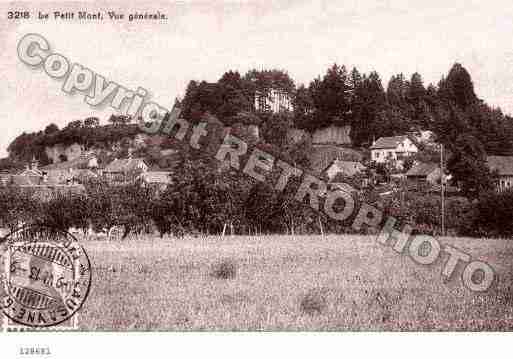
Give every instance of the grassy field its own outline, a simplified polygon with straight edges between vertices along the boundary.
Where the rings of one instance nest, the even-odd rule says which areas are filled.
[[[513,301],[512,276],[513,241],[444,238],[442,242],[454,245],[477,258],[487,261],[495,268],[499,278],[497,285],[486,294],[475,295],[464,287],[460,279],[461,267],[449,283],[444,284],[440,275],[445,255],[432,266],[419,266],[409,258],[377,243],[373,237],[356,236],[301,237],[274,236],[270,237],[248,237],[189,239],[151,239],[110,242],[102,241],[82,242],[92,262],[93,282],[89,296],[80,313],[80,327],[86,330],[504,330],[513,330]]]

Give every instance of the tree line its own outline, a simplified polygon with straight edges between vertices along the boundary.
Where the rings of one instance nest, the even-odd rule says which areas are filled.
[[[407,223],[413,225],[415,233],[439,235],[440,231],[440,198],[426,187],[394,192],[390,197],[381,197],[373,186],[352,194],[355,205],[354,213],[343,222],[333,220],[324,213],[312,210],[306,197],[303,202],[298,202],[295,197],[300,183],[299,178],[292,179],[283,191],[276,191],[272,185],[277,179],[278,173],[271,173],[269,181],[260,182],[235,170],[220,171],[207,158],[184,156],[180,164],[180,171],[171,174],[171,184],[164,189],[143,182],[135,177],[124,184],[113,184],[101,178],[92,179],[84,183],[84,191],[75,193],[56,191],[46,200],[41,200],[37,195],[37,189],[12,186],[0,187],[0,226],[14,230],[25,224],[42,224],[56,230],[67,231],[72,228],[107,233],[113,228],[119,228],[121,239],[131,235],[158,233],[162,236],[167,235],[180,236],[193,233],[219,235],[223,233],[244,234],[319,234],[323,233],[344,234],[376,234],[374,229],[364,228],[359,232],[355,232],[351,225],[362,204],[366,203],[384,212],[383,223],[390,215],[398,220],[398,228]],[[480,194],[477,200],[471,201],[461,197],[448,198],[446,204],[446,227],[451,235],[486,237],[510,237],[513,233],[513,225],[509,219],[513,214],[513,192],[498,193],[488,191]],[[335,203],[334,211],[341,211],[344,203]]]
[[[455,184],[461,187],[465,196],[476,198],[479,194],[491,188],[493,180],[485,164],[486,155],[513,154],[513,121],[509,115],[504,115],[500,108],[491,107],[476,95],[470,73],[460,64],[455,64],[437,85],[430,84],[425,86],[421,75],[417,72],[407,79],[402,73],[392,76],[385,89],[379,74],[375,71],[365,74],[354,68],[349,71],[345,66],[334,64],[324,74],[312,80],[308,85],[296,85],[286,70],[252,70],[243,75],[236,71],[228,71],[215,83],[193,80],[188,83],[183,99],[176,99],[175,106],[180,106],[182,116],[194,123],[202,119],[208,112],[225,125],[234,127],[252,124],[259,126],[263,143],[279,147],[282,152],[296,153],[299,161],[305,163],[310,143],[301,143],[305,151],[290,146],[285,141],[287,130],[293,127],[311,131],[331,125],[350,125],[352,142],[355,147],[368,147],[379,137],[396,135],[419,129],[432,130],[436,135],[438,142],[445,145],[448,171],[453,175]],[[19,168],[34,157],[44,164],[49,162],[44,150],[45,146],[76,143],[89,147],[108,148],[111,144],[124,138],[133,138],[140,130],[130,117],[113,115],[109,120],[109,125],[100,126],[98,119],[93,117],[82,120],[74,120],[61,130],[54,124],[48,125],[43,131],[21,134],[8,146],[9,158],[0,161],[0,169]],[[294,111],[276,114],[263,111],[255,111],[255,96],[266,96],[271,89],[276,89],[291,96]],[[153,149],[147,149],[140,154],[150,162],[158,163],[162,160]]]

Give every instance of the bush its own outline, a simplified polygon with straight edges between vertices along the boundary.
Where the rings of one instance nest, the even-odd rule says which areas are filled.
[[[233,261],[229,260],[223,260],[221,263],[214,265],[211,274],[211,276],[217,279],[233,279],[236,277],[237,267],[235,263]]]
[[[478,201],[474,205],[474,218],[472,229],[474,235],[485,235],[495,237],[509,237],[513,236],[513,192],[512,190],[499,193],[491,191],[485,193],[480,196]]]
[[[309,315],[320,314],[326,309],[327,305],[327,301],[324,295],[320,292],[316,290],[312,290],[303,297],[300,302],[300,309],[302,313]]]

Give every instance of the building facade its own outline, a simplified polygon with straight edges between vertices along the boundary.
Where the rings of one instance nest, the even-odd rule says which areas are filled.
[[[375,141],[371,147],[371,160],[377,163],[394,163],[397,168],[403,168],[404,160],[408,157],[418,152],[418,147],[409,136],[394,136],[390,137],[382,137]]]
[[[513,156],[487,156],[487,164],[489,168],[492,173],[497,175],[496,189],[500,192],[511,189],[513,188]]]

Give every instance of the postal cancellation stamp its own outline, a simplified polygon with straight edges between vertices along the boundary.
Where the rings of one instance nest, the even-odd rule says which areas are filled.
[[[91,282],[91,269],[89,259],[85,251],[71,234],[64,232],[49,232],[43,227],[36,227],[32,226],[21,230],[12,234],[7,238],[2,255],[2,286],[0,293],[0,301],[3,312],[8,318],[17,323],[31,327],[46,327],[55,326],[71,318],[81,307],[88,295]]]

